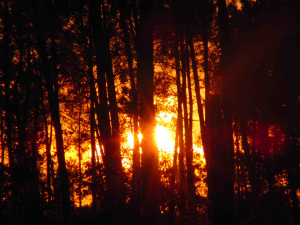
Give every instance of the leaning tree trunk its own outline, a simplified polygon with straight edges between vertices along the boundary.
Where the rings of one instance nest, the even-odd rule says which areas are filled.
[[[104,48],[105,60],[105,70],[107,81],[108,93],[109,107],[111,119],[111,128],[112,132],[111,141],[110,145],[113,147],[113,158],[114,158],[117,175],[116,179],[117,179],[116,185],[118,190],[117,194],[118,208],[119,213],[123,212],[124,205],[126,200],[125,186],[124,179],[124,172],[122,164],[122,159],[120,149],[120,132],[118,111],[115,86],[112,59],[110,52],[110,40],[107,31],[105,7],[104,1],[102,1],[103,21],[103,31],[105,31],[103,35],[105,44]]]
[[[105,41],[103,33],[102,20],[102,16],[98,16],[100,13],[98,9],[96,2],[91,0],[89,3],[90,16],[89,20],[92,28],[92,33],[94,38],[96,59],[97,71],[97,80],[100,103],[97,111],[97,115],[99,123],[99,127],[102,144],[103,144],[105,153],[104,160],[106,180],[106,191],[105,208],[112,220],[115,212],[116,214],[118,210],[119,212],[118,201],[120,193],[119,186],[118,160],[116,156],[117,152],[116,146],[111,143],[113,143],[112,134],[112,130],[110,122],[110,114],[108,102],[107,91],[107,84],[105,75],[106,61],[106,50]]]

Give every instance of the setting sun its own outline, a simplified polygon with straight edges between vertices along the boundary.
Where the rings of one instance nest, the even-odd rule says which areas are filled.
[[[159,150],[163,150],[165,152],[172,154],[174,150],[174,140],[172,139],[170,131],[166,128],[163,126],[160,125],[156,126],[156,137],[158,148]],[[127,137],[127,143],[130,148],[133,148],[133,137],[132,133],[129,133]],[[142,136],[143,135],[139,134],[139,140],[141,141]]]
[[[174,149],[174,141],[171,136],[170,131],[166,128],[160,125],[156,126],[156,137],[158,148],[158,149],[168,153],[171,154],[173,153]]]

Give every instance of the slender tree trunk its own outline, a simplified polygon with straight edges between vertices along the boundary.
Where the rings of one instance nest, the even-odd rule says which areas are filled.
[[[96,150],[95,135],[95,109],[94,105],[96,100],[95,92],[95,88],[92,63],[92,60],[91,51],[88,57],[89,57],[89,68],[90,88],[91,107],[90,112],[90,119],[91,139],[91,153],[92,159],[91,157],[92,165],[92,208],[94,213],[97,212],[97,207],[96,188],[97,188],[96,181],[96,171],[95,154]],[[101,145],[100,141],[99,143],[99,147]]]
[[[182,68],[181,67],[182,73],[182,89],[181,93],[183,102],[184,116],[184,123],[185,143],[185,151],[187,170],[187,184],[186,182],[187,188],[185,185],[185,192],[188,204],[191,210],[192,204],[191,205],[192,200],[192,188],[193,184],[191,170],[192,172],[192,164],[190,154],[191,150],[190,141],[190,136],[189,123],[188,116],[187,101],[187,97],[186,90],[187,86],[186,81],[187,81],[186,70],[186,56],[184,40],[182,32],[181,31],[180,38],[180,44]]]
[[[238,125],[235,121],[235,125],[234,127],[235,131],[235,135],[236,139],[235,138],[236,154],[236,177],[237,189],[237,193],[238,199],[241,196],[240,191],[241,193],[240,186],[240,172],[241,164],[240,159],[240,143],[239,145],[240,137],[238,127]]]
[[[188,196],[188,200],[189,210],[193,210],[195,209],[194,198],[195,193],[194,180],[193,158],[193,141],[192,137],[193,119],[193,103],[191,86],[190,73],[189,54],[189,50],[187,42],[186,44],[186,50],[185,54],[186,64],[186,70],[188,85],[189,105],[189,112],[188,127],[187,134],[188,138],[186,141],[186,156],[187,172]]]
[[[221,204],[227,208],[228,215],[222,215],[217,215],[218,219],[214,216],[214,220],[217,219],[217,221],[222,220],[222,217],[224,216],[224,220],[227,220],[227,224],[234,224],[234,218],[233,216],[234,212],[233,206],[234,188],[234,184],[233,180],[234,176],[234,149],[233,142],[232,119],[232,108],[231,104],[233,96],[233,81],[232,61],[231,38],[231,32],[229,24],[228,10],[227,9],[225,0],[217,0],[218,10],[218,18],[220,38],[221,53],[220,62],[220,72],[222,75],[222,107],[225,127],[226,133],[226,141],[225,146],[227,146],[229,161],[229,167],[231,171],[231,177],[224,176],[227,180],[227,184],[224,190],[226,193],[227,202],[221,202]]]
[[[284,123],[285,121],[285,143],[287,159],[286,165],[287,169],[288,177],[288,182],[289,182],[288,186],[290,190],[290,193],[292,201],[292,205],[293,221],[294,225],[299,224],[300,220],[300,214],[299,201],[297,195],[297,190],[299,187],[299,179],[297,182],[297,176],[296,174],[299,170],[299,152],[296,147],[299,142],[298,141],[297,135],[295,129],[291,120],[291,118],[294,118],[291,113],[291,109],[286,109],[285,114]]]
[[[209,122],[208,118],[209,114],[209,105],[210,85],[209,64],[209,51],[208,46],[209,36],[208,38],[210,24],[209,13],[209,4],[208,0],[204,0],[200,2],[201,13],[200,11],[199,15],[200,13],[200,18],[202,25],[202,35],[203,51],[204,49],[203,56],[203,65],[205,80],[205,124],[208,129],[209,127]]]
[[[1,113],[0,117],[1,121],[1,150],[2,154],[1,155],[1,163],[4,168],[5,162],[5,156],[4,158],[5,153],[5,149],[4,136],[4,126],[2,112]]]
[[[170,183],[171,188],[171,192],[172,194],[170,198],[170,212],[169,223],[170,225],[174,224],[175,210],[175,196],[176,198],[175,189],[175,181],[177,170],[178,148],[179,128],[178,130],[179,122],[179,118],[177,118],[176,133],[175,138],[175,142],[173,160],[173,164]]]
[[[188,87],[189,103],[189,141],[190,153],[191,163],[193,160],[193,102],[192,87],[191,80],[190,67],[190,63],[189,48],[187,42],[186,44],[186,56],[187,74]],[[193,174],[192,176],[194,176]]]
[[[140,200],[141,196],[141,192],[140,187],[141,183],[140,178],[140,154],[139,150],[138,127],[138,96],[136,88],[135,77],[133,67],[133,59],[132,52],[129,40],[128,29],[125,19],[125,15],[124,8],[126,9],[126,5],[125,1],[119,0],[118,5],[119,3],[120,19],[120,26],[123,31],[123,40],[125,44],[125,48],[127,56],[131,89],[132,108],[133,112],[133,128],[134,126],[133,139],[134,143],[133,150],[133,161],[132,184],[132,191],[131,198],[133,206],[133,210],[136,218],[140,218],[140,210],[141,204]]]
[[[58,84],[53,81],[58,79],[51,78],[55,76],[55,71],[58,65],[55,65],[55,68],[51,68],[50,64],[48,60],[48,56],[46,46],[46,42],[41,31],[43,31],[38,13],[39,11],[37,2],[33,1],[32,4],[32,9],[34,20],[34,24],[36,29],[37,39],[37,46],[40,58],[42,63],[42,67],[46,86],[48,94],[48,98],[50,106],[51,113],[51,117],[54,124],[56,139],[57,150],[57,154],[59,166],[60,184],[62,196],[63,211],[64,219],[66,223],[68,222],[71,214],[70,198],[69,183],[68,173],[67,172],[65,158],[63,140],[63,134],[60,121],[59,105],[58,92],[53,90],[53,86],[58,88]]]
[[[39,186],[39,171],[37,166],[38,162],[37,158],[38,152],[38,148],[37,143],[38,139],[38,135],[39,103],[39,96],[38,94],[35,98],[35,108],[34,123],[34,127],[32,144],[30,164],[31,164],[31,170],[29,175],[30,179],[30,182],[32,185],[30,189],[31,199],[31,204],[30,202],[31,208],[31,212],[34,216],[32,219],[33,221],[40,222],[43,215],[43,209],[41,206],[41,200]],[[39,92],[36,87],[35,89],[37,94]]]
[[[138,28],[137,74],[138,78],[138,88],[140,96],[140,110],[142,141],[141,140],[142,154],[142,188],[143,200],[142,204],[143,208],[143,222],[145,225],[156,224],[158,219],[159,213],[158,194],[157,196],[158,188],[158,152],[155,135],[156,125],[154,103],[153,95],[154,91],[153,83],[154,77],[153,52],[153,22],[151,10],[153,6],[153,1],[151,0],[139,2],[140,21]]]
[[[19,94],[19,82],[22,76],[22,71],[24,51],[23,48],[24,42],[21,38],[20,43],[21,41],[20,48],[20,56],[18,68],[18,73],[15,84],[14,84],[13,88],[15,104],[15,108],[16,118],[18,130],[18,147],[16,148],[15,155],[19,162],[20,162],[20,166],[22,166],[22,160],[26,161],[27,157],[25,144],[26,136],[26,128],[29,102],[31,90],[31,76],[30,72],[31,68],[30,59],[30,55],[29,53],[28,56],[28,70],[26,84],[25,83],[26,88],[26,92],[24,102],[24,108],[21,113],[19,107],[20,103]],[[28,170],[26,168],[25,171],[23,170],[21,171],[25,172]],[[30,53],[29,48],[31,47],[28,47],[28,52]]]
[[[4,33],[3,37],[4,49],[4,62],[3,66],[4,84],[4,105],[6,125],[6,143],[8,151],[9,161],[9,165],[11,172],[11,199],[10,203],[12,207],[15,207],[15,201],[17,197],[16,194],[17,194],[15,174],[15,154],[13,149],[12,136],[12,127],[10,99],[11,92],[10,87],[11,66],[10,57],[10,34],[11,26],[9,20],[9,10],[7,1],[4,1],[4,15],[3,19],[4,25]]]
[[[209,137],[207,127],[205,126],[203,108],[200,92],[199,81],[197,69],[197,64],[196,62],[194,48],[192,35],[190,31],[188,31],[187,36],[187,40],[190,47],[190,56],[192,60],[192,68],[194,77],[195,85],[196,98],[197,104],[198,112],[200,123],[200,127],[202,143],[206,162],[206,166],[209,171]]]
[[[92,189],[91,187],[92,195],[92,209],[95,214],[97,211],[97,197],[96,193],[97,189],[96,178],[96,162],[95,155],[96,151],[95,132],[95,127],[96,123],[95,118],[95,104],[98,105],[98,100],[97,100],[95,84],[93,70],[93,62],[92,55],[93,51],[92,46],[91,29],[91,25],[89,25],[89,42],[88,44],[86,40],[85,46],[85,50],[88,61],[88,72],[90,84],[90,102],[91,106],[90,111],[90,121],[91,143],[91,153],[92,175]],[[98,143],[101,149],[101,146],[100,137],[99,136]],[[102,119],[98,117],[99,121]],[[104,157],[103,154],[102,157]],[[83,27],[83,22],[82,25]]]
[[[44,102],[42,105],[42,107],[43,117],[45,130],[46,146],[47,165],[47,182],[48,200],[48,205],[51,201],[52,197],[51,178],[51,170],[52,168],[53,171],[53,167],[51,168],[52,162],[51,155],[51,148],[52,130],[52,123],[50,126],[51,129],[50,134],[50,140],[49,142],[48,131],[48,127],[46,115],[44,106]]]
[[[179,54],[178,50],[179,46],[178,36],[178,32],[176,32],[175,35],[175,58],[176,78],[177,91],[178,95],[177,97],[178,101],[177,103],[178,109],[178,125],[179,147],[179,168],[180,188],[181,196],[179,206],[179,212],[183,214],[186,208],[185,201],[186,200],[184,190],[185,186],[184,165],[184,153],[183,132],[183,121],[182,104],[183,100],[182,99],[182,90],[180,78],[180,73]]]
[[[4,70],[3,68],[4,78],[5,95],[4,98],[5,106],[6,127],[7,144],[9,155],[9,163],[11,168],[13,169],[14,167],[14,154],[12,144],[12,129],[10,99],[10,67],[10,37],[10,32],[9,15],[9,11],[7,1],[4,2],[5,5],[4,14],[4,41],[5,45],[4,50],[5,54],[4,63]]]
[[[252,161],[250,153],[250,148],[247,139],[247,122],[243,117],[243,112],[241,112],[240,115],[240,129],[242,141],[242,146],[244,150],[245,158],[245,163],[248,171],[251,188],[253,193],[257,193],[258,191],[257,181],[256,178],[255,166]]]
[[[81,163],[82,165],[81,158],[81,127],[81,101],[80,103],[79,115],[78,126],[78,150],[79,166],[79,182],[78,186],[79,194],[79,208],[81,211],[82,197],[82,192],[81,194],[82,186],[81,188],[82,184],[82,176]]]
[[[106,31],[107,31],[106,22],[105,10],[104,1],[102,1],[103,21],[103,30],[105,31],[103,35],[105,42],[104,48],[105,56],[105,70],[107,81],[108,93],[109,107],[111,119],[111,129],[112,131],[111,144],[113,147],[113,157],[116,164],[117,176],[118,181],[117,182],[119,191],[118,202],[119,207],[123,208],[125,203],[126,197],[124,191],[125,187],[124,180],[124,174],[120,149],[120,133],[118,111],[115,88],[113,71],[112,60],[110,52],[110,41]]]
[[[232,124],[232,110],[231,99],[233,96],[233,72],[231,67],[232,63],[231,40],[231,32],[229,22],[228,11],[226,5],[226,0],[217,0],[218,10],[218,18],[220,38],[221,53],[220,62],[220,68],[221,66],[220,72],[222,76],[222,107],[226,131],[227,145],[228,150],[231,164],[232,173],[234,176],[234,150]]]
[[[0,117],[1,121],[0,126],[1,126],[0,130],[1,134],[1,154],[0,173],[1,178],[4,178],[5,166],[4,156],[5,152],[4,139],[4,126],[2,112],[0,112]],[[1,198],[0,204],[4,204],[3,203],[6,199],[6,193],[4,191],[4,183],[5,183],[4,179],[1,179],[0,182],[0,200]]]
[[[233,186],[233,181],[228,152],[226,146],[226,135],[222,117],[220,104],[220,100],[218,96],[211,96],[211,105],[209,118],[210,128],[210,164],[212,165],[210,168],[210,172],[208,175],[208,187],[210,191],[210,198],[212,202],[213,212],[213,225],[226,224],[234,224],[233,201],[233,197],[234,193],[232,188]]]
[[[109,216],[110,214],[110,219],[115,219],[113,215],[117,211],[119,210],[118,205],[118,201],[120,194],[119,185],[118,163],[118,159],[116,159],[116,154],[117,150],[115,145],[113,145],[112,135],[112,131],[110,123],[110,116],[107,93],[105,71],[106,54],[104,54],[106,50],[105,44],[105,40],[103,34],[102,20],[102,16],[98,16],[99,14],[98,6],[95,1],[89,1],[90,17],[90,21],[93,33],[94,40],[95,46],[96,60],[97,70],[97,80],[100,102],[97,114],[101,139],[105,152],[105,157],[104,164],[105,162],[106,185],[106,194],[105,207]]]
[[[37,76],[38,84],[39,88],[40,86],[41,99],[42,105],[41,103],[42,109],[42,113],[45,130],[46,153],[47,161],[47,181],[48,201],[48,206],[52,200],[53,194],[51,186],[51,178],[52,180],[52,181],[55,197],[57,192],[55,186],[56,186],[54,182],[55,182],[54,175],[54,167],[52,158],[51,154],[52,136],[52,120],[51,118],[50,127],[50,137],[48,133],[48,128],[47,117],[45,107],[45,100],[44,98],[42,81],[40,76]]]

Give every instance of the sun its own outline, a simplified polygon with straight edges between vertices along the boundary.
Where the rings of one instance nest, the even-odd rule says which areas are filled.
[[[158,149],[158,150],[163,151],[170,154],[173,154],[174,150],[174,141],[169,130],[163,126],[159,125],[157,125],[156,128],[156,138]],[[130,133],[128,133],[127,138],[127,143],[130,148],[133,148],[133,135]],[[140,140],[141,141],[142,136],[141,134],[138,135]]]
[[[156,137],[158,148],[158,149],[170,154],[173,154],[174,150],[174,141],[171,135],[171,133],[168,129],[163,126],[159,125],[157,125],[156,128]]]

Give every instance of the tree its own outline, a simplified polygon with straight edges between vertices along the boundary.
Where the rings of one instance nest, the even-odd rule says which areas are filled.
[[[51,112],[51,117],[54,125],[55,131],[57,149],[57,153],[59,165],[60,184],[61,188],[63,209],[64,219],[67,223],[71,215],[70,201],[69,182],[66,166],[64,150],[62,129],[60,121],[59,104],[58,90],[57,75],[57,66],[55,63],[52,68],[48,60],[48,56],[46,46],[46,42],[42,33],[40,32],[44,29],[41,28],[41,20],[38,14],[39,10],[38,4],[36,1],[32,1],[32,8],[35,28],[37,39],[37,46],[42,64],[42,72],[44,75],[48,96]],[[55,47],[55,42],[51,44]],[[56,49],[51,49],[55,53]],[[56,88],[53,91],[53,85]],[[52,39],[52,42],[56,41]]]
[[[153,95],[153,81],[154,77],[153,56],[153,7],[154,7],[152,0],[140,2],[139,7],[140,17],[137,34],[138,41],[137,54],[137,66],[138,88],[140,99],[140,104],[141,132],[143,136],[141,141],[142,155],[142,191],[143,199],[142,203],[143,209],[143,220],[144,224],[153,224],[157,221],[159,213],[157,192],[158,172],[158,158],[157,147],[155,137],[155,125],[156,127]]]

